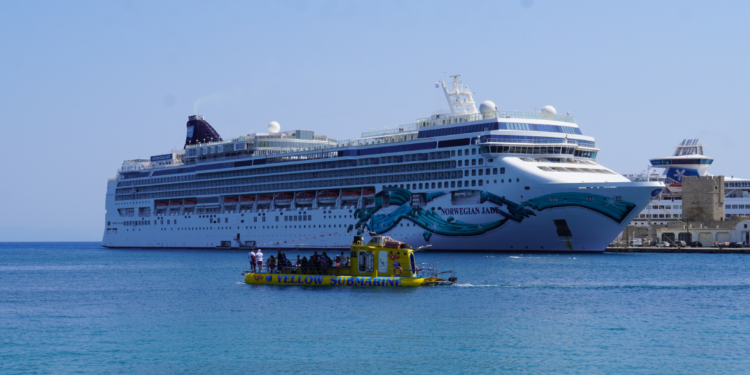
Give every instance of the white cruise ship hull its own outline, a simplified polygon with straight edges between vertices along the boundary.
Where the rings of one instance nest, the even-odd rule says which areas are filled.
[[[347,250],[359,226],[367,239],[370,233],[384,234],[408,243],[415,247],[430,245],[429,251],[520,252],[601,252],[650,201],[652,192],[661,190],[662,185],[655,183],[562,183],[516,189],[500,186],[486,186],[487,191],[476,188],[427,190],[426,195],[443,193],[421,206],[408,202],[390,201],[389,205],[376,210],[349,205],[331,209],[290,209],[286,207],[263,212],[237,212],[208,215],[168,215],[150,219],[126,220],[114,216],[110,224],[141,222],[145,224],[127,225],[116,231],[105,230],[102,246],[114,248],[243,248],[251,243],[264,249]],[[514,212],[508,203],[502,204],[488,200],[480,202],[482,193],[499,197],[504,191],[507,202],[517,203],[522,214],[508,219]],[[377,194],[383,196],[401,189],[386,188]],[[561,220],[570,233],[560,232]],[[613,210],[608,208],[616,204],[623,206]],[[297,221],[284,221],[284,215]],[[515,202],[508,190],[514,190]],[[371,210],[369,217],[363,217]]]

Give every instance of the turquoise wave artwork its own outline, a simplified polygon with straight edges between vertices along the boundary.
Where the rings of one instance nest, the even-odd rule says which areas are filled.
[[[512,220],[519,223],[545,209],[560,207],[580,207],[594,211],[620,223],[636,208],[635,204],[595,194],[585,193],[553,193],[530,199],[521,203],[517,203],[487,191],[480,191],[479,203],[491,202],[494,207],[470,207],[445,209],[451,214],[446,218],[435,208],[426,208],[420,205],[412,205],[412,195],[411,191],[396,187],[388,187],[376,195],[374,205],[370,207],[357,209],[354,214],[358,221],[348,227],[348,231],[357,230],[380,234],[386,233],[394,228],[403,220],[407,220],[424,229],[423,235],[426,241],[434,234],[449,236],[472,236],[481,234],[499,227]],[[497,220],[481,223],[469,223],[457,220],[451,215],[470,213],[480,214],[498,214]],[[424,194],[425,203],[447,194],[445,191]],[[378,212],[385,206],[398,206],[388,214]],[[475,190],[457,190],[452,193],[471,192]]]

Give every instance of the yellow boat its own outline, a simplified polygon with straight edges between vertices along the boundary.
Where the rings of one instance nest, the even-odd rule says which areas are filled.
[[[246,284],[281,285],[344,286],[385,287],[404,287],[446,285],[454,284],[456,280],[452,259],[441,259],[428,263],[416,264],[414,254],[425,248],[413,249],[408,245],[385,236],[374,236],[364,245],[361,236],[355,236],[350,249],[350,265],[346,267],[325,267],[317,265],[306,267],[282,267],[280,273],[261,273],[243,272]]]

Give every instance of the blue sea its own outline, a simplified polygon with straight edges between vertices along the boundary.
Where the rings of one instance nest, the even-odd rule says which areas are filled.
[[[252,286],[244,284],[241,272],[248,268],[245,251],[145,250],[112,250],[95,243],[0,243],[0,374],[71,373],[392,373],[663,374],[750,373],[750,255],[665,254],[419,254],[418,262],[448,257],[455,259],[459,285],[446,287],[398,288],[279,286]]]

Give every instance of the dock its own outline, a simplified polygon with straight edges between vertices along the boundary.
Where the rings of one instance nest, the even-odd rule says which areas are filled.
[[[750,248],[735,248],[725,247],[721,248],[715,247],[608,247],[604,252],[613,253],[695,253],[718,254],[750,254]]]

